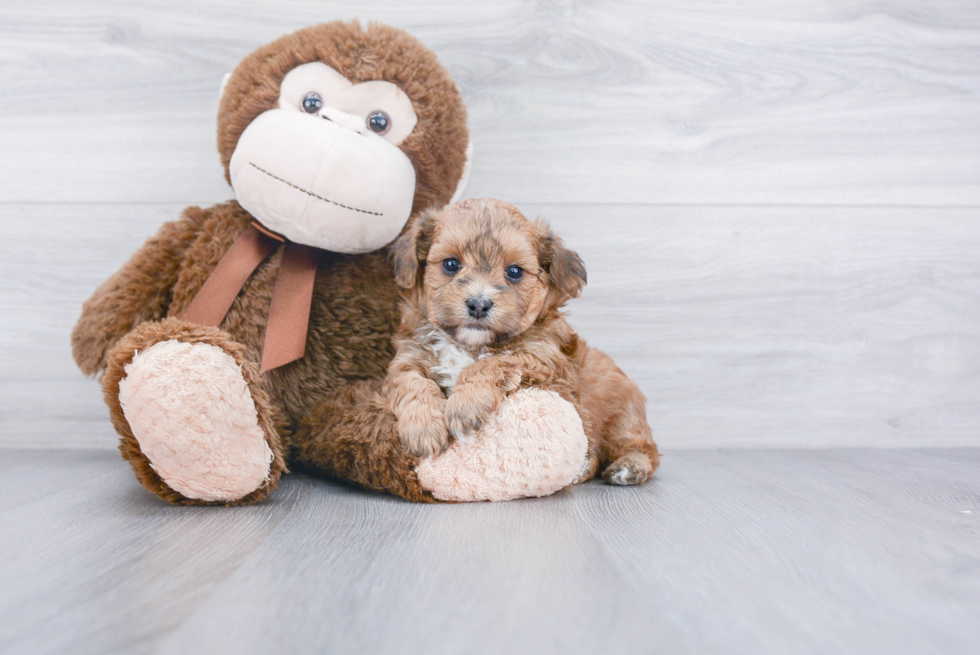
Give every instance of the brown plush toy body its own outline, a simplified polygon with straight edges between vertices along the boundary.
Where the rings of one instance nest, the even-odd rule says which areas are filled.
[[[417,501],[433,501],[433,489],[418,482],[418,460],[401,449],[394,420],[377,391],[393,352],[390,340],[398,325],[398,292],[384,246],[398,236],[412,212],[449,203],[465,177],[469,153],[465,108],[452,79],[430,51],[402,30],[337,22],[314,26],[285,37],[248,55],[225,83],[219,111],[218,142],[223,164],[239,200],[205,209],[191,207],[155,235],[87,301],[72,336],[74,357],[85,374],[103,373],[102,384],[114,426],[121,436],[121,451],[146,489],[171,502],[245,504],[264,500],[288,466],[322,472]],[[514,457],[524,446],[480,460],[492,470],[519,469],[523,482],[510,482],[494,498],[548,494],[568,484],[582,466],[586,446],[581,422],[564,400],[529,396],[515,399],[500,414],[520,417],[520,437],[538,444],[547,470],[539,474],[533,461]],[[287,262],[292,244],[315,251],[305,323],[288,322],[285,330],[306,329],[305,351],[263,371],[259,367],[278,338],[269,324],[292,270]],[[183,319],[219,271],[239,279],[228,308],[210,327]],[[225,258],[256,226],[282,240],[257,257],[258,266],[240,271]],[[442,470],[439,477],[455,485],[456,474]]]

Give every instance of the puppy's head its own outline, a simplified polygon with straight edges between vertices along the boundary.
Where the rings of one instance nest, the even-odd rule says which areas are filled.
[[[553,315],[568,299],[579,296],[586,282],[586,271],[578,255],[566,247],[543,221],[532,223],[512,205],[498,200],[480,199],[461,202],[440,211],[429,210],[416,216],[392,247],[396,281],[406,290],[406,299],[434,324],[463,346],[474,347],[505,341],[529,328],[538,318]]]

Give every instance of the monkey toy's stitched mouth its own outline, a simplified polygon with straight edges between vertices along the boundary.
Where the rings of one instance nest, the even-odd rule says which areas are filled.
[[[348,206],[321,196],[308,190],[302,188],[275,175],[251,162],[248,162],[250,166],[273,179],[278,181],[319,200],[353,211],[370,215],[375,216],[383,217],[383,214]]]

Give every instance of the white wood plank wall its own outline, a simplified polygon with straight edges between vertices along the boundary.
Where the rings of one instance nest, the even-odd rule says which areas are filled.
[[[409,29],[435,50],[454,75],[469,107],[476,152],[470,193],[506,199],[551,221],[589,266],[590,286],[572,308],[573,322],[590,342],[607,350],[643,387],[657,438],[666,449],[687,447],[980,445],[980,4],[974,0],[739,1],[497,2],[310,2],[2,0],[0,9],[0,446],[112,446],[115,441],[96,382],[83,378],[72,363],[67,338],[82,301],[161,223],[189,204],[209,204],[229,198],[214,145],[214,119],[219,81],[249,50],[304,25],[339,18],[375,19]]]

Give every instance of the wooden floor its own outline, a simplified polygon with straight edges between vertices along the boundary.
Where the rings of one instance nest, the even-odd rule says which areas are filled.
[[[7,654],[144,652],[187,653],[807,653],[976,654],[980,632],[980,449],[674,451],[652,483],[640,488],[616,488],[593,482],[544,499],[495,504],[423,506],[298,475],[289,476],[266,505],[232,509],[171,507],[145,493],[116,454],[102,451],[8,450],[0,458],[0,652]]]

